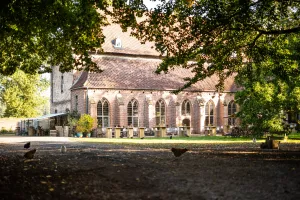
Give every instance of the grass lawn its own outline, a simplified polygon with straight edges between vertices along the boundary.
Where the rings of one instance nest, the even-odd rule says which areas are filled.
[[[193,137],[173,137],[173,139],[169,139],[169,137],[160,138],[152,137],[147,137],[143,139],[137,138],[130,139],[128,138],[113,139],[105,138],[71,138],[72,141],[82,142],[105,143],[115,143],[124,144],[128,143],[145,144],[156,144],[154,143],[160,144],[164,143],[165,144],[195,144],[216,143],[214,144],[223,143],[253,143],[252,138],[239,137],[217,136],[195,136]],[[284,137],[282,136],[275,136],[277,141],[278,140],[279,140],[284,143],[299,143],[300,145],[300,133],[296,133],[294,134],[290,134],[287,141],[284,141]],[[259,138],[256,140],[258,144],[259,143],[265,142],[265,138]]]

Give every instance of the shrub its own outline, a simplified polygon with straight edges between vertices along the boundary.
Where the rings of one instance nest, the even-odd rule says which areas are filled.
[[[84,133],[90,133],[92,131],[94,120],[91,116],[87,114],[83,114],[79,119],[77,123],[76,130],[76,131]]]

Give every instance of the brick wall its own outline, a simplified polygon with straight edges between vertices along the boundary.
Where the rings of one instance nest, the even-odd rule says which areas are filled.
[[[71,87],[75,80],[79,76],[79,72],[60,73],[58,67],[53,67],[53,71],[51,79],[51,84],[52,88],[51,93],[51,113],[59,112],[66,112],[66,109],[75,110],[75,97],[78,96],[78,102],[77,109],[79,113],[90,113],[95,120],[94,127],[97,125],[97,103],[104,98],[108,100],[110,113],[110,126],[128,126],[127,109],[128,103],[133,99],[138,100],[138,105],[139,127],[152,127],[156,126],[155,111],[155,106],[156,102],[163,98],[166,108],[166,124],[170,127],[178,126],[183,124],[183,120],[188,119],[190,123],[193,133],[199,133],[204,131],[205,111],[205,105],[209,100],[213,101],[215,107],[214,111],[215,113],[214,126],[223,126],[228,124],[228,107],[223,105],[224,101],[228,103],[232,100],[234,100],[234,95],[229,93],[220,94],[220,96],[212,91],[208,92],[195,93],[191,92],[182,92],[176,95],[168,91],[123,90],[111,89],[94,89],[90,88],[87,90],[86,88],[70,90]],[[181,114],[181,105],[184,100],[189,100],[191,107],[191,115],[185,116]],[[204,100],[204,106],[199,105],[197,98],[198,95]],[[63,91],[61,91],[61,87],[62,75],[64,80]]]
[[[133,99],[138,100],[138,105],[139,127],[152,127],[156,126],[155,113],[155,104],[159,99],[163,99],[165,103],[167,111],[166,112],[166,124],[170,127],[181,125],[184,119],[189,119],[193,133],[199,133],[204,131],[205,109],[205,105],[201,107],[196,99],[196,97],[200,94],[191,92],[187,93],[184,92],[176,95],[167,91],[153,91],[131,90],[118,90],[96,89],[89,89],[88,92],[89,99],[88,108],[88,112],[96,120],[94,125],[96,128],[97,110],[97,103],[104,98],[108,100],[110,113],[110,126],[128,126],[127,109],[128,103]],[[215,108],[215,126],[222,126],[227,124],[226,120],[227,112],[227,108],[223,104],[224,100],[228,102],[233,99],[233,95],[227,94],[222,94],[222,96],[215,95],[211,92],[202,92],[201,96],[205,101],[206,104],[210,99],[214,102]],[[87,106],[86,95],[86,89],[78,89],[72,91],[71,96],[71,109],[74,109],[75,97],[77,94],[78,98],[78,109],[79,113],[86,113]],[[190,101],[191,105],[191,116],[185,116],[181,115],[181,104],[186,99]]]

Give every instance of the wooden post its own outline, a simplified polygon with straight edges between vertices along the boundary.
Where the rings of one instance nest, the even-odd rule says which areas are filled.
[[[211,127],[211,132],[213,136],[216,136],[216,127]]]
[[[141,138],[145,137],[145,127],[139,127],[139,138]]]
[[[115,130],[115,138],[120,138],[121,128],[122,127],[116,127]]]
[[[107,139],[108,138],[112,138],[112,128],[111,127],[107,127],[106,130]]]
[[[189,125],[187,128],[186,126],[186,133],[189,137],[191,134],[191,129]]]
[[[132,138],[133,136],[133,127],[128,127],[128,138]]]
[[[179,129],[179,137],[186,137],[185,133],[188,134],[187,127],[188,126],[180,126]]]
[[[161,132],[160,127],[155,127],[155,137],[161,137]]]
[[[166,137],[166,127],[164,126],[162,127],[160,127],[161,135],[161,137]]]

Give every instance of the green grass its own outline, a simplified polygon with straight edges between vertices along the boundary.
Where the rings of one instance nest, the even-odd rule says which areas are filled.
[[[115,139],[115,138],[110,139],[108,138],[71,138],[72,141],[82,142],[105,143],[128,144],[132,143],[133,144],[207,144],[212,143],[216,144],[225,143],[253,143],[252,138],[239,137],[211,136],[198,136],[196,137],[173,137],[173,139],[169,139],[169,137],[158,138],[154,137],[147,137],[143,139],[137,138],[130,139],[126,138]],[[290,134],[287,141],[283,141],[284,137],[282,136],[275,136],[276,141],[277,140],[281,140],[282,142],[295,143],[299,143],[300,145],[300,133],[295,133],[297,134]],[[259,143],[265,142],[265,138],[259,138],[256,140],[258,144]]]
[[[188,137],[190,138],[182,137],[176,137],[172,139],[166,138],[147,138],[143,139],[135,138],[131,139],[125,138],[116,139],[112,138],[113,139],[105,138],[72,138],[71,140],[80,142],[111,143],[142,143],[146,144],[157,143],[173,144],[184,143],[188,143],[192,144],[193,143],[197,144],[206,143],[239,143],[252,142],[252,139],[248,138],[235,138],[219,136],[205,136],[201,137]],[[265,140],[261,139],[261,143]],[[260,143],[260,140],[256,141]]]

